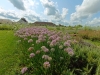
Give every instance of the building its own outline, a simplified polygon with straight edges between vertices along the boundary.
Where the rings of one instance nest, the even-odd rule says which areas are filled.
[[[33,25],[40,26],[56,26],[54,23],[50,22],[36,22],[32,24],[35,24]]]

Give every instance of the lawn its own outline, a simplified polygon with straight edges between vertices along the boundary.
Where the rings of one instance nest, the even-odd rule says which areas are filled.
[[[16,46],[16,37],[14,36],[14,32],[10,30],[11,31],[5,30],[0,30],[0,75],[16,75],[14,74],[17,69],[19,59],[18,61],[18,52],[16,48],[17,44]]]

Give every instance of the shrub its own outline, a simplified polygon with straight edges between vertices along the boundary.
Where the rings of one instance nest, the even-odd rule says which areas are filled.
[[[95,31],[97,30],[81,30],[78,32],[79,36],[80,36],[84,39],[89,39],[93,41],[100,40],[100,33],[99,35],[100,31],[100,30]]]
[[[13,30],[13,26],[11,25],[0,25],[0,30]]]
[[[21,62],[20,66],[21,70],[20,74],[32,75],[72,75],[88,75],[86,74],[94,75],[96,72],[98,60],[98,57],[95,51],[93,52],[95,53],[90,52],[92,51],[91,48],[87,48],[87,46],[83,46],[76,41],[72,39],[68,33],[65,34],[61,32],[51,31],[45,28],[39,28],[33,27],[29,28],[23,28],[19,30],[14,34],[20,38],[21,39],[17,42],[19,43],[18,48],[19,46],[22,52]]]

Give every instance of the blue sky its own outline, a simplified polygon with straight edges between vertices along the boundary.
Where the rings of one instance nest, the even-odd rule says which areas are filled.
[[[79,24],[86,25],[100,25],[100,0],[1,0],[0,3],[0,18],[6,19],[10,19],[16,21],[17,21],[21,18],[23,17],[27,19],[30,22],[41,21],[52,22],[56,24],[69,25],[75,25]]]

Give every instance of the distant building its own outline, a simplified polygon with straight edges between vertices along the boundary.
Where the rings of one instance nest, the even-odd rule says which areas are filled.
[[[12,24],[12,21],[8,19],[0,19],[0,24]]]
[[[21,18],[17,23],[23,24],[27,24],[28,22],[25,18]]]
[[[40,26],[56,26],[54,23],[50,22],[36,22],[32,24],[35,24],[33,25]]]

